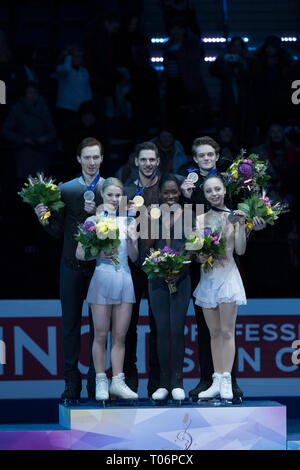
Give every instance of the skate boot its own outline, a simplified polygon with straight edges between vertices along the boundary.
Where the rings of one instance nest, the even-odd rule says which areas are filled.
[[[235,377],[232,377],[232,386],[233,396],[232,403],[235,404],[242,404],[243,395],[244,395],[242,390],[240,388]]]
[[[173,388],[171,392],[173,400],[178,404],[181,405],[181,402],[185,400],[185,393],[183,389],[184,388]]]
[[[108,381],[107,377],[105,373],[97,373],[96,376],[95,395],[95,399],[98,401],[105,401],[109,399],[108,386]]]
[[[125,381],[125,377],[124,373],[120,373],[116,376],[113,376],[109,392],[111,400],[112,399],[118,399],[118,398],[126,400],[136,400],[138,399],[138,395],[134,392],[126,385]]]
[[[212,377],[213,379],[212,385],[206,390],[203,391],[198,394],[198,398],[201,400],[210,400],[220,396],[220,383],[222,375],[218,373],[214,373]]]
[[[157,401],[163,401],[167,399],[168,399],[169,395],[169,391],[165,388],[161,388],[163,387],[159,388],[151,395],[152,400]]]
[[[80,395],[82,387],[81,382],[76,382],[66,381],[65,389],[61,396],[61,400],[62,399],[65,406],[70,406],[79,404]]]
[[[232,403],[233,395],[232,387],[231,374],[228,372],[224,372],[221,377],[220,386],[220,395],[223,402],[228,403]]]
[[[198,397],[199,393],[208,389],[212,384],[212,379],[210,378],[202,378],[196,386],[195,388],[189,391],[189,396],[190,400],[195,399],[195,398],[198,399]]]

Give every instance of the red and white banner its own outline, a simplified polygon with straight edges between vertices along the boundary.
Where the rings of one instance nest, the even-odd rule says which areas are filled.
[[[0,398],[23,398],[58,397],[63,389],[63,369],[61,345],[61,313],[59,300],[6,300],[0,302]],[[294,396],[300,393],[300,341],[300,299],[250,299],[247,306],[240,307],[236,326],[237,372],[240,384],[247,396]],[[199,381],[199,369],[197,355],[197,327],[194,316],[194,310],[191,302],[186,322],[185,333],[185,343],[186,351],[184,365],[185,387],[187,391]],[[147,302],[142,300],[138,329],[138,348],[137,352],[140,383],[139,396],[146,396],[146,384],[149,371],[148,348],[149,327],[147,312]],[[81,351],[79,367],[84,379],[88,370],[89,350],[89,330],[86,304],[83,311],[81,335]],[[295,350],[297,343],[299,351]]]

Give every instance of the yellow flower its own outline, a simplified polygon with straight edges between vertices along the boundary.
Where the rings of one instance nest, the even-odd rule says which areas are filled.
[[[57,189],[57,186],[54,184],[49,184],[45,186],[47,187],[47,188],[53,191]]]
[[[158,256],[160,255],[160,251],[156,251],[152,254],[157,257]]]
[[[269,215],[273,214],[273,212],[271,208],[269,207],[267,207],[267,215]]]
[[[210,256],[207,261],[210,266],[211,268],[213,264],[213,256]]]
[[[51,216],[51,212],[49,211],[46,212],[46,213],[41,216],[41,221],[43,221],[43,222]]]
[[[247,221],[245,224],[246,225],[244,226],[250,230],[254,229],[253,228],[253,224],[252,223]]]
[[[174,270],[170,273],[174,274],[178,274],[179,272],[179,270]]]

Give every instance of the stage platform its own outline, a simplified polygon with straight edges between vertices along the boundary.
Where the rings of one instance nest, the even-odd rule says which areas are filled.
[[[181,406],[170,403],[164,406],[154,405],[150,400],[140,400],[134,404],[115,402],[108,402],[105,407],[95,402],[81,403],[75,406],[59,405],[59,424],[47,426],[40,425],[0,427],[0,449],[21,450],[27,449],[36,450],[151,450],[189,451],[198,450],[283,450],[300,448],[297,438],[287,442],[286,406],[274,401],[245,401],[240,405],[200,404],[196,402],[184,401]]]

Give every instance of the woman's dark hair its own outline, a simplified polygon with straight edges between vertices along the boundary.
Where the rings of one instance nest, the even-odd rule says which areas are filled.
[[[176,176],[174,174],[170,173],[166,173],[162,175],[162,176],[159,183],[159,188],[161,192],[162,187],[168,182],[175,182],[180,192],[181,190],[181,186],[180,182]]]
[[[225,189],[226,187],[223,177],[218,173],[219,174],[215,174],[207,176],[204,180],[202,184],[202,189],[204,189],[204,186],[206,182],[213,178],[215,178],[219,179],[222,183]]]

